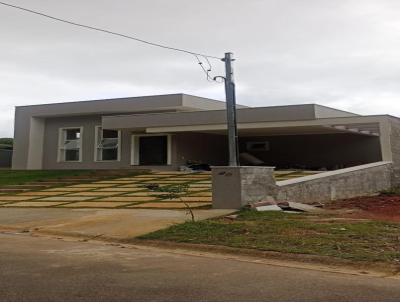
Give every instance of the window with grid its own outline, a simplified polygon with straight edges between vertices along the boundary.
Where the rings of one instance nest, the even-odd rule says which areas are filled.
[[[96,158],[97,161],[115,161],[119,160],[120,154],[119,150],[120,146],[120,131],[114,130],[102,129],[101,127],[97,127],[96,135],[97,135]]]
[[[73,161],[81,161],[81,128],[69,128],[67,129],[61,129],[61,135],[59,151],[59,155],[60,161],[64,161],[68,162]]]

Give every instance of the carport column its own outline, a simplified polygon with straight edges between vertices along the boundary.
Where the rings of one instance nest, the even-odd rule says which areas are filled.
[[[228,166],[219,166],[217,167],[212,167],[212,190],[213,208],[220,209],[238,209],[250,203],[257,202],[276,195],[277,188],[273,173],[275,167],[243,166],[234,167]]]

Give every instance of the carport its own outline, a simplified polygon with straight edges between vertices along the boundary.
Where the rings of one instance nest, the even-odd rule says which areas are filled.
[[[332,170],[385,160],[388,149],[388,134],[385,128],[387,116],[362,116],[322,106],[313,105],[303,105],[238,109],[238,122],[239,144],[242,165],[259,165],[274,166],[279,169]],[[103,128],[128,130],[139,135],[165,135],[170,137],[170,144],[168,148],[169,167],[175,168],[189,161],[208,163],[212,165],[226,165],[228,157],[227,150],[226,119],[224,110],[207,111],[111,116],[106,116],[102,118]]]

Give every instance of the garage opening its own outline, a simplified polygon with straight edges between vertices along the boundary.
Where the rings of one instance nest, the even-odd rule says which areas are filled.
[[[278,169],[330,170],[334,170],[354,166],[381,161],[382,159],[379,136],[371,136],[346,133],[335,133],[333,134],[282,135],[266,136],[250,136],[240,137],[239,142],[240,157],[242,165],[267,165],[274,166]]]

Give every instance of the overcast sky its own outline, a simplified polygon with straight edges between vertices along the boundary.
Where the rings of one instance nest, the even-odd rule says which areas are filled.
[[[252,106],[262,106],[305,103],[317,103],[363,114],[387,113],[400,116],[400,0],[207,0],[198,1],[178,0],[71,0],[65,1],[43,0],[5,0],[13,4],[41,11],[59,17],[140,37],[153,41],[222,57],[225,51],[233,51],[236,59],[237,102]],[[171,93],[185,93],[224,100],[224,90],[221,84],[209,83],[192,56],[154,48],[131,41],[58,23],[6,7],[0,6],[0,136],[12,136],[14,107],[21,105]],[[222,75],[222,62],[213,60],[214,75]]]

